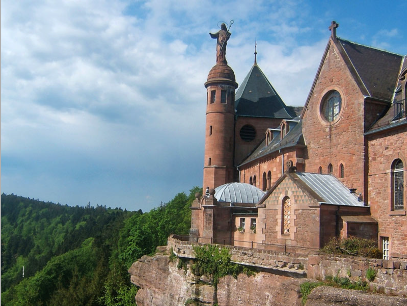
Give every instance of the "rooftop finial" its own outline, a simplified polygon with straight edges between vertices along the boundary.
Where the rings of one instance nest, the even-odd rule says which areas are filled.
[[[336,28],[340,27],[339,26],[338,22],[337,24],[336,21],[332,21],[331,25],[330,25],[329,29],[331,32],[331,37],[334,39],[336,39]]]
[[[257,65],[257,42],[255,39],[255,52],[254,53],[255,57],[254,64]]]

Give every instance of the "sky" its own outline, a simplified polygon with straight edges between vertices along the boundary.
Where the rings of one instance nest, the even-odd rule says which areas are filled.
[[[56,0],[2,0],[1,7],[1,191],[50,202],[82,206],[87,204],[147,211],[171,200],[177,194],[202,185],[206,97],[205,80],[216,59],[216,42],[210,38],[208,32],[217,32],[222,22],[227,24],[232,34],[227,47],[227,61],[236,73],[236,81],[240,84],[253,65],[255,40],[257,44],[257,62],[285,103],[294,106],[304,105],[330,34],[328,28],[332,20],[338,22],[337,37],[403,55],[407,55],[407,33],[405,29],[405,16],[407,1],[304,1],[277,0],[273,1],[141,0]]]

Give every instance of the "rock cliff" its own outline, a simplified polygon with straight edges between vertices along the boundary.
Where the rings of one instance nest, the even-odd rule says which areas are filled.
[[[140,288],[136,296],[136,301],[138,306],[187,305],[212,305],[213,301],[214,289],[205,278],[194,276],[189,269],[178,268],[177,259],[171,262],[168,255],[159,254],[153,257],[145,256],[133,264],[129,270],[131,277],[131,282]],[[251,277],[241,273],[235,280],[232,276],[227,276],[221,279],[218,285],[217,296],[219,305],[301,305],[301,300],[299,290],[299,286],[303,279],[292,278],[287,276],[273,274],[265,272],[260,272]]]

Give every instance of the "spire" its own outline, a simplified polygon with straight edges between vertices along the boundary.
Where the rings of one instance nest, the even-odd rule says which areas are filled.
[[[330,25],[329,29],[331,32],[331,37],[336,40],[336,28],[340,27],[339,26],[338,22],[337,24],[336,21],[332,21],[331,25]]]
[[[254,54],[255,56],[254,65],[257,65],[257,42],[255,39],[255,50]]]

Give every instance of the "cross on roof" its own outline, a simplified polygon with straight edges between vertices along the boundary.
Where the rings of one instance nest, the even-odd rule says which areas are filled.
[[[254,64],[257,65],[257,41],[255,41],[255,52],[254,53],[255,57]]]
[[[329,29],[331,32],[331,37],[334,39],[336,39],[336,28],[340,27],[339,26],[338,22],[337,24],[336,21],[332,21],[331,25],[330,25]]]

